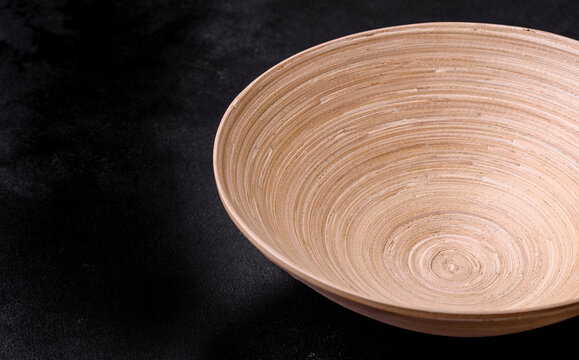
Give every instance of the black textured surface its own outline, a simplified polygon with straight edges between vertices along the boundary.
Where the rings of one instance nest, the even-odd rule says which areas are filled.
[[[212,143],[221,116],[234,97],[256,76],[290,55],[321,42],[352,33],[392,25],[430,21],[471,21],[501,23],[540,29],[579,39],[579,1],[356,1],[344,3],[329,1],[91,1],[0,1],[0,359],[363,359],[394,358],[403,353],[441,352],[448,357],[463,357],[466,350],[493,356],[501,347],[528,354],[541,348],[567,350],[576,348],[562,335],[578,333],[579,319],[516,335],[481,339],[455,339],[425,335],[402,330],[359,316],[321,297],[275,267],[247,242],[226,215],[216,192],[212,170]]]

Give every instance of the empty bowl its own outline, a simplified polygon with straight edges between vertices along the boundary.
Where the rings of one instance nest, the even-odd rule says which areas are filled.
[[[392,325],[427,333],[457,336],[486,336],[517,332],[550,324],[579,315],[579,41],[548,33],[519,27],[470,23],[427,23],[379,29],[345,37],[310,48],[276,65],[251,83],[231,104],[224,115],[214,142],[214,170],[218,190],[225,208],[239,229],[265,256],[305,284],[334,301],[357,312]]]

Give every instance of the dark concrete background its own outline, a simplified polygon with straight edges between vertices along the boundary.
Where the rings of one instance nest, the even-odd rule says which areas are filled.
[[[276,63],[301,50],[330,39],[373,28],[427,21],[471,21],[501,23],[540,29],[579,39],[579,1],[355,1],[343,3],[332,1],[100,1],[94,0],[0,1],[0,359],[365,359],[390,358],[402,354],[440,353],[453,358],[470,351],[493,356],[501,348],[525,355],[541,349],[577,349],[563,335],[578,333],[579,318],[518,335],[480,339],[451,339],[408,332],[359,316],[324,299],[275,267],[246,241],[227,216],[216,193],[212,170],[212,144],[220,118],[229,103],[251,80]]]

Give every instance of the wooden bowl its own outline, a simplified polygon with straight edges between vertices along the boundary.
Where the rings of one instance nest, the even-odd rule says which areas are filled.
[[[469,23],[428,23],[381,29],[348,36],[313,47],[278,64],[250,84],[228,107],[217,133],[214,150],[214,170],[219,193],[227,211],[240,230],[267,257],[296,278],[339,304],[378,320],[404,328],[429,333],[456,336],[486,336],[525,331],[579,315],[579,42],[549,33],[517,27]]]

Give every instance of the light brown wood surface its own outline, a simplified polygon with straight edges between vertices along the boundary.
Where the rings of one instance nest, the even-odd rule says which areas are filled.
[[[487,24],[455,23],[428,23],[388,28],[352,35],[311,48],[273,67],[247,87],[233,102],[224,116],[215,140],[214,167],[218,191],[230,216],[249,240],[276,264],[327,297],[355,311],[397,326],[430,333],[458,336],[480,336],[519,332],[579,315],[579,41],[535,30]]]

